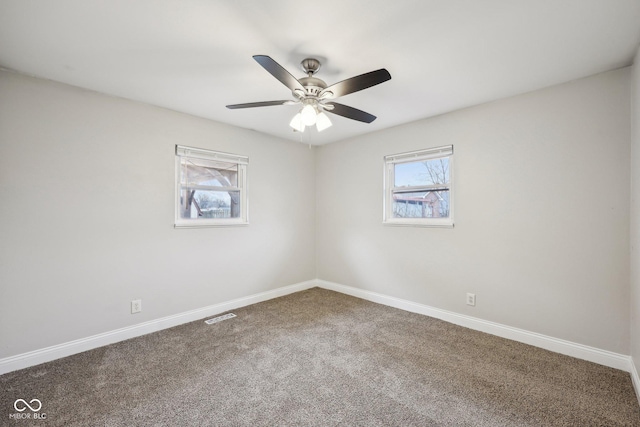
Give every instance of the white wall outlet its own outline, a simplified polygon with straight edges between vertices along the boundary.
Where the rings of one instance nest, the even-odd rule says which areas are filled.
[[[476,304],[476,295],[472,293],[467,293],[466,296],[466,304],[471,306],[475,306]]]
[[[142,304],[141,299],[136,299],[138,300],[132,300],[131,303],[131,312],[132,314],[141,312],[142,310]]]

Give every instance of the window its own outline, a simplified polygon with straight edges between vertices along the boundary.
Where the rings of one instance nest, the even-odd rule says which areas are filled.
[[[241,225],[248,225],[247,178],[247,169],[248,161],[247,157],[201,149],[176,145],[176,198],[175,227],[191,227]]]
[[[452,169],[453,165],[453,146],[441,147],[394,155],[385,156],[384,218],[383,223],[392,225],[406,225],[436,227],[453,227]]]

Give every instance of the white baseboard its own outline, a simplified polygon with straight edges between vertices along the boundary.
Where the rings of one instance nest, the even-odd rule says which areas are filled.
[[[541,348],[625,371],[632,373],[633,364],[630,356],[620,354],[532,332],[476,318],[394,297],[322,280],[316,280],[316,284],[320,287],[407,311],[425,315],[436,318],[471,329],[476,330]],[[638,396],[640,397],[638,377],[636,372],[634,382]]]
[[[631,358],[631,369],[630,373],[632,378],[633,385],[640,405],[640,377],[636,366],[633,360],[633,358]]]
[[[317,285],[313,280],[295,284],[213,305],[170,316],[111,331],[33,351],[5,358],[0,359],[0,375],[89,350],[114,343],[172,327],[238,308],[286,295],[313,287]]]

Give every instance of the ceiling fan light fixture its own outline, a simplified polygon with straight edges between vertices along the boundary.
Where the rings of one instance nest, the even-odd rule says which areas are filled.
[[[301,113],[297,113],[292,119],[289,125],[295,130],[299,132],[304,132],[305,128],[305,126],[302,121]]]
[[[324,112],[320,112],[317,116],[316,125],[318,132],[320,132],[332,126],[332,124],[329,118]]]
[[[304,127],[316,125],[319,133],[333,125],[324,112],[328,111],[339,116],[365,123],[370,123],[375,120],[375,116],[352,107],[334,102],[333,99],[337,98],[375,86],[391,79],[390,73],[383,68],[346,79],[332,85],[328,85],[321,79],[314,76],[320,67],[320,61],[313,58],[307,58],[300,63],[308,76],[298,79],[269,56],[263,55],[254,55],[253,57],[256,62],[291,91],[294,99],[273,101],[255,102],[227,105],[228,109],[238,109],[285,105],[295,105],[302,104],[300,109],[290,122],[290,126],[297,132],[304,132]]]
[[[302,122],[306,126],[312,126],[316,124],[317,118],[317,112],[314,106],[310,104],[306,104],[302,109],[300,113]]]

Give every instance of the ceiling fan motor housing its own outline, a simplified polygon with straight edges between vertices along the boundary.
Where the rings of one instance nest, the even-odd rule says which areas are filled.
[[[299,81],[305,89],[304,97],[310,97],[314,98],[318,96],[321,91],[327,87],[327,83],[320,79],[312,76],[320,69],[321,65],[320,61],[314,58],[305,58],[300,64],[303,70],[307,73],[308,77],[300,78]],[[293,95],[296,95],[295,90]]]
[[[318,78],[312,77],[299,78],[299,82],[304,86],[305,90],[305,96],[313,97],[317,97],[321,91],[327,87],[326,83],[322,80]]]

